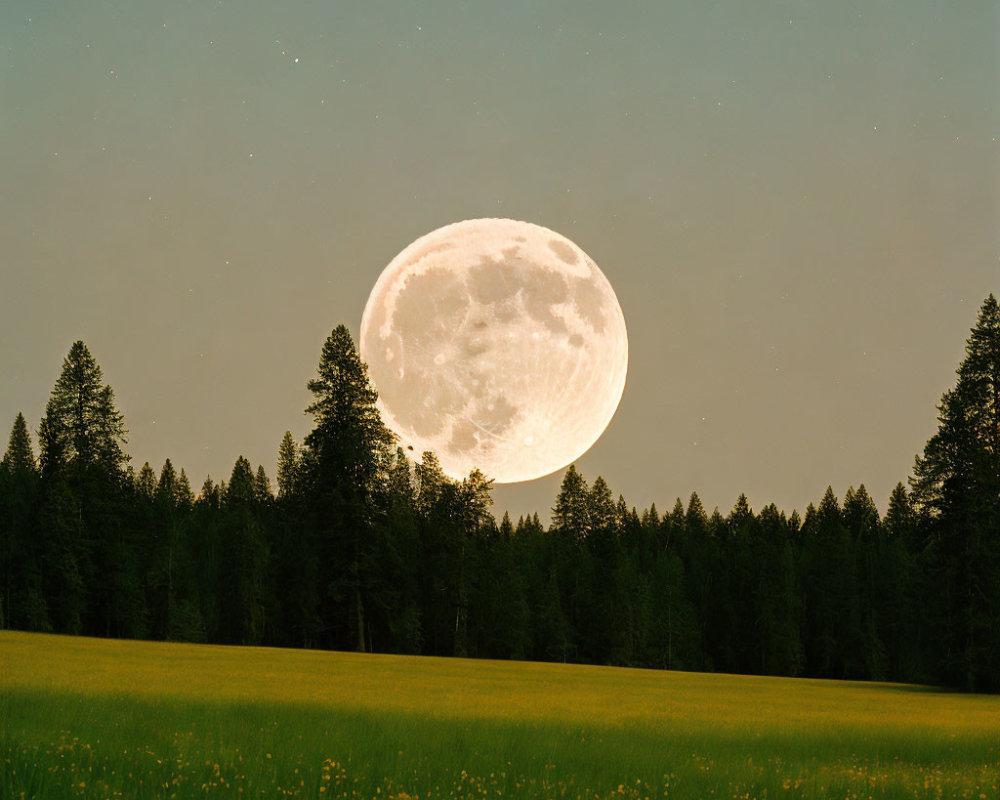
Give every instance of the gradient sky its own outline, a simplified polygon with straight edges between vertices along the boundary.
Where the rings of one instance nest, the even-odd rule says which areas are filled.
[[[952,380],[984,296],[1000,290],[1000,7],[994,2],[892,2],[504,3],[6,2],[0,4],[0,418],[4,436],[20,410],[34,431],[72,341],[83,338],[97,358],[126,418],[133,462],[184,466],[197,489],[207,473],[225,479],[241,453],[273,475],[278,444],[286,428],[301,438],[310,428],[307,388],[326,336],[341,321],[357,336],[365,301],[383,267],[408,243],[438,226],[465,218],[497,215],[537,222],[570,237],[596,260],[617,291],[631,338],[629,377],[619,411],[602,438],[577,464],[588,481],[600,474],[633,505],[667,508],[696,489],[707,507],[727,511],[744,490],[755,509],[772,500],[787,511],[864,482],[881,508],[936,426],[935,405]],[[558,475],[496,489],[496,511],[548,513],[562,478]]]

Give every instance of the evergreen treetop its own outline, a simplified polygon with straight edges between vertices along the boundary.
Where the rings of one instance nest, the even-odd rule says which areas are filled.
[[[684,523],[685,529],[689,534],[698,534],[703,535],[708,533],[708,525],[709,521],[703,505],[697,492],[692,492],[685,515]]]
[[[315,418],[315,428],[305,439],[307,454],[313,464],[321,462],[354,473],[353,477],[363,481],[371,480],[387,460],[393,437],[382,421],[376,406],[378,395],[369,381],[367,367],[361,360],[346,326],[340,324],[324,342],[316,377],[308,382],[308,389],[316,398],[305,410]]]
[[[576,469],[575,465],[570,465],[565,474],[552,513],[552,523],[555,528],[569,533],[577,538],[585,537],[591,529],[591,513],[592,499],[586,482]]]
[[[729,521],[734,530],[745,524],[749,520],[753,518],[753,513],[749,505],[748,499],[744,493],[740,493],[736,503],[730,514]]]
[[[229,483],[224,495],[226,504],[231,506],[242,505],[250,505],[256,500],[256,490],[254,474],[249,461],[241,454],[235,463]]]
[[[259,465],[255,476],[254,485],[255,497],[258,503],[267,504],[273,500],[273,496],[269,479],[264,470],[263,465]]]
[[[156,492],[156,497],[158,501],[169,506],[175,505],[177,501],[177,476],[173,466],[169,458],[167,458],[162,468]]]
[[[50,472],[72,463],[95,464],[110,472],[122,471],[128,458],[122,447],[127,441],[123,415],[115,408],[113,389],[103,383],[103,373],[83,342],[78,340],[72,346],[63,364],[62,371],[51,393],[40,428],[43,471]]]
[[[277,480],[279,497],[287,495],[293,490],[295,478],[299,464],[299,455],[297,445],[290,431],[286,431],[279,446],[277,466]]]
[[[928,564],[933,575],[931,597],[938,625],[935,636],[942,649],[942,659],[948,679],[971,690],[1000,690],[1000,309],[992,293],[985,301],[969,337],[955,387],[945,393],[939,406],[939,427],[915,461],[911,500],[920,517]]]
[[[592,530],[611,529],[615,524],[618,511],[610,488],[603,477],[599,475],[595,480],[590,491],[589,523]]]
[[[193,504],[195,499],[193,493],[189,480],[183,468],[182,468],[176,484],[176,498],[178,505],[185,509],[189,509]]]
[[[7,469],[10,473],[21,472],[27,472],[34,473],[38,470],[26,421],[22,413],[18,413],[12,428],[7,449],[3,458],[0,462],[0,468]]]
[[[152,501],[156,494],[157,483],[155,474],[148,461],[143,464],[138,475],[135,479],[135,488],[137,493],[147,500]]]
[[[887,533],[891,536],[899,536],[904,537],[904,541],[909,541],[915,528],[916,516],[913,510],[909,496],[903,483],[899,481],[892,492],[889,499],[887,511],[884,522]]]
[[[917,457],[911,482],[913,489],[912,501],[919,512],[931,518],[958,509],[976,497],[996,505],[1000,502],[1000,307],[991,293],[984,303],[966,345],[966,355],[957,371],[958,379],[955,387],[944,394],[939,405],[939,428],[927,443],[923,455]]]

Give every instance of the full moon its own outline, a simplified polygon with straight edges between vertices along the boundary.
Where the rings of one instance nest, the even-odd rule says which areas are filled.
[[[571,464],[597,441],[614,415],[623,392],[627,373],[628,347],[624,317],[612,287],[595,262],[572,241],[540,225],[507,219],[474,219],[448,225],[424,235],[399,253],[384,270],[371,292],[361,321],[360,352],[379,395],[378,406],[386,424],[415,455],[433,450],[446,474],[459,479],[476,467],[498,483],[527,482]]]

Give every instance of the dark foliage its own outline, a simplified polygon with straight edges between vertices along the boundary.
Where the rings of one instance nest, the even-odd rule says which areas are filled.
[[[125,466],[123,418],[84,343],[74,343],[39,427],[40,465],[23,415],[17,415],[0,471],[0,625],[10,628],[108,636],[593,663],[778,675],[935,682],[981,691],[1000,691],[1000,313],[992,295],[983,306],[954,388],[942,398],[939,429],[916,462],[911,494],[899,483],[882,518],[863,484],[838,498],[831,487],[801,518],[768,505],[756,513],[742,494],[729,514],[707,513],[696,493],[662,517],[655,505],[639,514],[598,475],[591,486],[571,465],[564,477],[548,531],[535,515],[496,522],[489,512],[491,483],[476,471],[460,482],[446,477],[432,452],[410,463],[379,419],[375,394],[346,327],[338,327],[324,343],[316,378],[309,382],[314,429],[300,445],[286,432],[278,452],[277,497],[264,470],[239,457],[226,484],[207,478],[196,498],[185,473],[167,460],[157,476],[147,462],[135,476]]]

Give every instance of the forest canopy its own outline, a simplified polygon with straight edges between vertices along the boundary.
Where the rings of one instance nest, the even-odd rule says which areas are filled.
[[[205,479],[196,495],[183,467],[129,466],[125,421],[99,366],[82,340],[72,344],[33,440],[26,419],[18,413],[0,469],[0,627],[98,636],[573,662],[761,674],[938,683],[976,691],[1000,691],[1000,311],[992,294],[981,307],[954,384],[939,404],[939,428],[916,460],[909,488],[898,483],[882,516],[863,484],[838,497],[832,487],[800,516],[769,504],[755,512],[742,494],[728,513],[707,512],[696,492],[668,510],[633,508],[598,475],[591,483],[571,465],[565,473],[547,528],[538,516],[492,518],[490,481],[477,470],[459,482],[445,476],[432,452],[411,463],[379,418],[374,389],[346,326],[337,326],[323,345],[315,377],[308,382],[313,429],[300,443],[287,431],[279,445],[275,488],[262,468],[238,457],[227,480]]]

